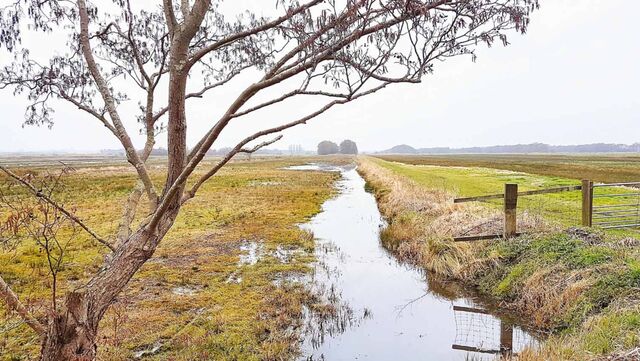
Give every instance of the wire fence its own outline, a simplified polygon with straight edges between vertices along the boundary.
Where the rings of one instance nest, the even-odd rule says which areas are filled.
[[[492,315],[486,310],[474,307],[454,306],[454,317],[456,325],[456,334],[455,341],[451,348],[458,350],[481,354],[494,355],[490,358],[501,357],[508,357],[516,354],[527,347],[535,346],[536,341],[521,329]]]
[[[593,202],[592,225],[606,229],[615,229],[640,227],[640,182],[631,182],[629,183],[599,184],[593,185]]]
[[[517,230],[517,216],[518,199],[523,197],[566,192],[581,191],[582,195],[581,210],[581,225],[587,227],[596,227],[604,229],[640,228],[640,182],[613,183],[603,184],[595,184],[590,180],[583,180],[581,185],[575,185],[518,192],[518,184],[505,184],[505,193],[453,199],[454,203],[475,202],[484,202],[496,199],[503,199],[504,209],[504,229],[502,234],[470,235],[459,235],[453,240],[460,242],[476,241],[501,238],[507,239],[519,235],[521,231],[527,232],[527,229]],[[528,210],[539,210],[539,224],[543,224],[542,220],[547,217],[541,214],[545,204],[542,199],[537,207],[532,207],[530,201],[526,205]],[[566,212],[570,214],[570,210],[558,209],[549,218],[559,218]],[[536,228],[538,220],[533,223],[533,228]]]

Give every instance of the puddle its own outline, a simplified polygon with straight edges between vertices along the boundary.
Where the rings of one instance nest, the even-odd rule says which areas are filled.
[[[278,287],[297,284],[306,284],[310,283],[312,279],[309,274],[298,272],[281,272],[277,273],[272,281],[272,284]]]
[[[536,345],[535,339],[511,321],[493,315],[471,299],[460,297],[448,288],[440,290],[431,282],[433,289],[429,289],[430,280],[419,270],[399,263],[379,243],[379,233],[384,224],[373,196],[364,190],[364,181],[354,169],[343,170],[338,186],[341,193],[335,198],[325,202],[320,213],[302,227],[313,232],[317,240],[315,252],[317,258],[311,288],[324,288],[334,303],[346,305],[343,311],[338,312],[334,327],[327,331],[327,325],[318,325],[305,335],[300,360],[408,360],[422,359],[437,360],[493,360],[511,352],[518,352],[528,345]],[[333,170],[338,168],[318,165],[295,166],[296,170]]]
[[[279,244],[274,252],[273,251],[273,256],[277,259],[283,264],[287,264],[294,260],[294,257],[297,255],[303,254],[304,250],[297,248],[286,248],[280,245]]]
[[[252,241],[244,241],[240,248],[243,253],[239,257],[238,266],[249,265],[254,265],[259,261],[262,256],[264,252],[264,248],[263,244],[258,242]]]
[[[158,340],[157,342],[140,351],[134,352],[134,358],[136,359],[140,359],[144,357],[153,355],[160,351],[162,347],[162,343]]]
[[[256,187],[265,186],[263,187],[274,186],[278,186],[283,184],[282,182],[276,181],[251,181],[249,184],[249,186]]]
[[[242,278],[238,273],[238,271],[234,271],[227,279],[225,282],[225,283],[230,284],[238,284],[242,283]]]
[[[342,172],[343,168],[328,164],[324,163],[308,163],[310,164],[299,165],[287,167],[283,169],[289,170],[302,171],[321,171]]]
[[[198,288],[185,286],[177,286],[179,287],[175,287],[172,289],[172,293],[182,296],[193,296],[197,294],[199,290]]]

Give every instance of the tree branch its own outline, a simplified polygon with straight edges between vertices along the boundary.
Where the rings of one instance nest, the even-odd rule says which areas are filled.
[[[186,67],[189,68],[199,61],[203,57],[209,53],[238,40],[273,28],[288,20],[292,17],[309,9],[326,0],[313,0],[308,3],[290,11],[286,14],[262,25],[230,35],[218,41],[198,50],[193,54],[192,54]]]
[[[181,0],[180,7],[183,17],[184,18],[186,19],[189,15],[190,11],[189,7],[189,3],[188,0]]]
[[[115,129],[103,115],[99,113],[94,109],[88,106],[83,104],[77,100],[67,94],[63,91],[60,91],[60,95],[61,97],[77,107],[77,108],[86,112],[93,116],[97,119],[101,121],[106,128],[113,133],[117,138],[117,132]]]
[[[260,143],[251,148],[242,148],[237,152],[240,153],[246,153],[250,154],[255,152],[278,141],[282,139],[283,135],[280,135],[271,140]]]
[[[391,83],[382,83],[380,85],[347,98],[332,101],[327,104],[316,111],[294,121],[258,132],[246,138],[240,142],[218,163],[208,172],[202,176],[182,198],[182,203],[194,197],[200,187],[204,183],[215,174],[236,154],[242,150],[245,145],[254,140],[263,136],[280,132],[298,125],[304,124],[308,121],[327,111],[334,106],[348,103],[364,96],[372,94],[388,86]],[[263,143],[258,145],[257,151],[260,147],[268,145],[280,139],[280,136],[271,141]]]
[[[251,66],[248,65],[236,70],[230,74],[225,78],[215,83],[210,84],[205,86],[198,91],[189,93],[185,95],[185,99],[196,98],[202,98],[208,91],[219,87],[226,84],[243,71]],[[163,116],[170,109],[166,106],[162,108],[153,115],[153,121],[155,122]]]
[[[173,8],[172,0],[163,0],[163,9],[168,28],[172,38],[173,38],[174,34],[175,31],[178,26],[178,25]]]
[[[29,326],[40,336],[44,335],[46,331],[44,326],[36,319],[32,316],[25,306],[22,304],[17,296],[10,287],[4,280],[0,275],[0,296],[3,298],[9,309],[16,312],[28,326]]]
[[[328,48],[316,57],[316,61],[300,65],[273,76],[265,76],[262,81],[249,86],[237,97],[224,114],[198,144],[187,164],[170,184],[166,184],[165,195],[147,225],[151,231],[154,231],[163,214],[170,205],[173,199],[183,186],[193,171],[204,157],[206,152],[224,129],[237,111],[250,99],[261,90],[282,82],[312,67],[320,61],[325,60],[336,51],[360,38],[400,23],[409,19],[409,14],[401,17],[353,32]],[[451,1],[452,0],[440,0],[421,9],[426,12],[438,5]],[[331,102],[329,107],[312,116],[311,119],[336,104],[343,104],[353,99],[353,98]]]
[[[115,252],[115,248],[108,242],[99,236],[87,226],[75,215],[68,211],[48,196],[39,190],[29,182],[23,179],[13,172],[1,165],[0,169],[10,177],[26,188],[36,197],[42,199],[57,209],[71,220],[77,224],[96,240],[111,250]]]
[[[338,98],[346,98],[349,96],[345,94],[332,93],[323,91],[313,91],[295,90],[281,96],[257,105],[242,111],[236,113],[230,118],[238,118],[246,115],[271,105],[279,103],[284,101],[297,95],[311,95],[331,97]]]
[[[77,0],[80,19],[80,39],[81,49],[89,70],[104,101],[108,112],[118,137],[125,149],[129,161],[135,168],[140,178],[144,184],[149,198],[153,204],[157,203],[158,197],[145,165],[140,158],[123,124],[117,111],[114,98],[105,79],[100,72],[92,51],[88,35],[89,17],[85,0]]]
[[[218,162],[215,166],[199,179],[189,191],[184,194],[181,200],[181,204],[183,204],[190,199],[194,197],[197,191],[201,186],[205,182],[214,175],[238,153],[246,153],[251,154],[262,148],[272,144],[282,139],[282,134],[269,141],[266,141],[257,145],[252,148],[243,148],[245,145],[261,136],[260,132],[246,138],[235,146],[234,148],[227,153],[223,159]]]

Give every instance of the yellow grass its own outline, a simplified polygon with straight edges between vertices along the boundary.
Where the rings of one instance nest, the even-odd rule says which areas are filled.
[[[240,161],[230,164],[202,188],[202,192],[184,208],[175,225],[152,258],[133,279],[101,324],[99,339],[99,360],[130,360],[136,352],[159,348],[145,358],[157,360],[277,360],[292,358],[297,353],[303,307],[321,308],[324,303],[300,284],[286,282],[280,285],[273,282],[289,274],[304,274],[310,272],[313,260],[313,237],[297,228],[321,209],[320,205],[334,192],[333,185],[338,175],[324,172],[298,172],[281,169],[288,165],[305,163],[310,159],[270,158],[250,162]],[[76,208],[76,212],[101,235],[113,234],[125,199],[136,178],[128,167],[110,165],[81,168],[67,180],[68,186],[57,198]],[[42,253],[31,241],[26,241],[14,251],[0,252],[0,271],[39,318],[43,317],[44,305],[50,286]],[[83,235],[70,245],[65,268],[60,277],[61,292],[80,285],[90,277],[101,263],[104,251]],[[30,330],[0,305],[0,360],[35,359],[38,349],[38,341]],[[261,256],[255,263],[239,264],[240,256],[247,253],[240,248],[252,242],[259,245]],[[290,262],[283,263],[273,255],[278,248],[296,251]],[[153,179],[159,183],[163,178],[164,166],[153,163]]]

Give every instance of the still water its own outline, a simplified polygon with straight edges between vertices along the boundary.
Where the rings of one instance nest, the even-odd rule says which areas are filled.
[[[341,171],[342,177],[338,183],[339,195],[325,202],[320,213],[302,227],[313,232],[317,240],[315,252],[318,258],[313,279],[314,286],[330,291],[330,296],[345,307],[337,327],[324,327],[307,336],[303,346],[304,355],[299,360],[498,360],[501,354],[516,353],[526,346],[536,344],[535,339],[512,322],[493,315],[471,299],[456,296],[454,292],[438,291],[432,282],[430,290],[427,275],[420,270],[401,264],[381,246],[379,239],[379,232],[385,224],[373,196],[365,191],[365,182],[354,168],[334,168],[318,165],[289,168],[300,171]]]

